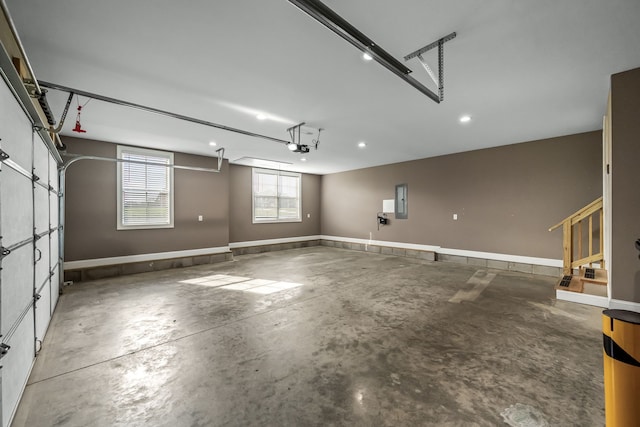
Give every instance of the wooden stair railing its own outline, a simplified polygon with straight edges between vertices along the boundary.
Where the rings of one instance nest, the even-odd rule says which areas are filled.
[[[604,243],[603,198],[601,197],[594,201],[563,220],[557,224],[549,228],[550,232],[562,226],[563,230],[563,274],[568,275],[572,274],[573,268],[580,268],[588,263],[591,268],[593,263],[600,262],[600,267],[604,270],[604,250],[603,245]],[[594,225],[594,218],[597,214],[599,223],[598,232],[598,249],[596,254],[593,249]],[[583,237],[583,225],[586,221],[588,225],[588,238],[587,253],[584,252]],[[577,243],[574,246],[574,236]]]

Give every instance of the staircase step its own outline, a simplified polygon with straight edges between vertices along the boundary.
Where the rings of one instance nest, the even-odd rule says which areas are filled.
[[[576,292],[581,293],[583,292],[583,283],[580,277],[577,276],[565,275],[558,282],[555,287],[556,290],[560,290]]]
[[[581,270],[580,277],[580,281],[592,283],[600,285],[607,285],[607,272],[605,269],[591,268],[583,268]]]

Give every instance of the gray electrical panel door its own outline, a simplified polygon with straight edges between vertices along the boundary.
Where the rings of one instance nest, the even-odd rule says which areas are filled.
[[[395,186],[395,219],[408,219],[408,184],[400,184]]]

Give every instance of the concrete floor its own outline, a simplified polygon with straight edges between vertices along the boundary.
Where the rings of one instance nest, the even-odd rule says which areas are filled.
[[[15,419],[13,426],[425,426],[604,426],[602,355],[600,309],[553,300],[556,278],[500,271],[475,270],[472,266],[432,262],[323,247],[308,248],[236,257],[236,261],[76,284],[65,288]]]

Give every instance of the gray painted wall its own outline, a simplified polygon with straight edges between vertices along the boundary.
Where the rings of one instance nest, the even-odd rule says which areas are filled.
[[[469,250],[560,259],[562,254],[561,231],[547,232],[547,228],[601,195],[601,131],[580,134],[322,176],[303,175],[303,221],[298,223],[251,224],[251,167],[225,164],[221,175],[176,170],[176,227],[172,229],[116,231],[116,169],[113,163],[81,162],[69,168],[67,180],[67,230],[66,241],[67,261],[189,249],[224,246],[228,243],[323,234],[335,236],[432,245]],[[407,183],[409,187],[409,218],[403,221],[391,216],[391,224],[377,229],[376,213],[382,209],[382,199],[393,199],[395,184]],[[117,145],[76,138],[64,138],[70,152],[114,157]],[[211,167],[214,162],[212,158],[176,153],[176,164]],[[205,222],[197,222],[197,215],[204,215]],[[458,213],[458,221],[451,220],[454,213]]]
[[[226,246],[231,242],[237,242],[314,235],[320,234],[320,175],[303,175],[302,184],[303,221],[295,223],[252,224],[251,209],[251,167],[231,165],[225,160],[221,173],[217,174],[182,170],[176,169],[174,173],[175,207],[175,227],[171,229],[131,230],[116,230],[116,163],[95,161],[81,161],[71,166],[67,173],[65,259],[69,261]],[[71,137],[62,137],[69,153],[116,158],[116,144]],[[175,153],[174,162],[179,165],[213,168],[217,165],[217,160],[209,157]],[[198,222],[197,215],[203,215],[204,221]]]
[[[238,165],[230,165],[230,227],[229,232],[230,242],[240,242],[281,238],[320,235],[320,189],[321,177],[317,175],[302,174],[302,221],[289,223],[252,224],[252,168]],[[306,218],[309,213],[310,218]]]
[[[601,131],[592,132],[382,166],[323,176],[321,198],[321,230],[324,235],[442,246],[448,248],[558,259],[562,259],[562,231],[547,232],[548,228],[600,196],[602,192],[601,162],[602,156]],[[382,210],[382,199],[393,199],[395,184],[408,183],[408,204],[409,218],[405,220],[391,218],[390,225],[377,228],[376,213]],[[457,222],[452,219],[454,212],[459,216]]]
[[[632,70],[613,75],[611,79],[612,123],[612,163],[611,167],[612,191],[612,234],[611,257],[611,298],[640,303],[640,261],[633,242],[640,237],[640,90],[640,68]]]
[[[117,183],[116,182],[116,163],[82,160],[70,166],[67,172],[66,193],[65,257],[67,261],[203,248],[227,246],[229,239],[229,203],[228,192],[229,168],[226,160],[221,173],[208,173],[175,169],[174,174],[175,205],[174,210],[174,229],[128,230],[116,230]],[[92,155],[116,158],[116,144],[69,137],[62,137],[69,153]],[[174,162],[179,165],[213,168],[217,167],[217,160],[209,157],[175,153]],[[203,215],[203,222],[197,222],[198,215]]]

